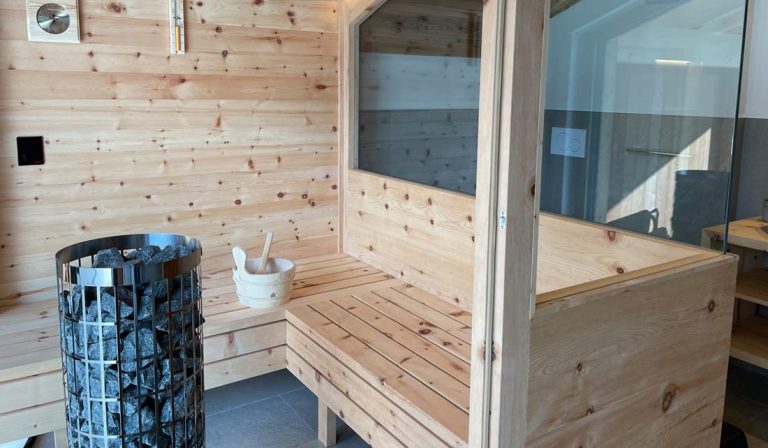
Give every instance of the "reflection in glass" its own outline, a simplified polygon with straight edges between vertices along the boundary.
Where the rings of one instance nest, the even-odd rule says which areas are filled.
[[[737,107],[745,0],[581,0],[560,11],[554,10],[550,27],[542,177],[542,210],[553,212],[699,245],[703,227],[725,222],[733,136]]]
[[[359,28],[358,85],[358,144],[357,167],[364,170],[456,191],[473,194],[475,190],[482,4],[482,0],[389,0],[369,17]]]

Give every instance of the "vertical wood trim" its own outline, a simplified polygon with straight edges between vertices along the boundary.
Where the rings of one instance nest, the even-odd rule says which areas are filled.
[[[537,201],[535,193],[535,181],[541,156],[541,133],[545,46],[549,1],[531,0],[487,0],[484,9],[478,161],[476,220],[487,228],[479,232],[476,252],[472,366],[469,440],[471,447],[523,447],[526,439],[528,370],[529,364],[531,319],[535,304],[536,230]],[[506,210],[507,224],[503,231],[497,224],[498,210]]]
[[[346,204],[346,197],[349,193],[348,187],[349,171],[355,168],[356,164],[357,131],[358,127],[356,110],[358,101],[357,85],[358,47],[358,26],[377,9],[384,4],[387,0],[341,0],[338,13],[339,17],[338,25],[339,37],[339,121],[340,125],[339,134],[339,178],[341,184],[339,188],[339,252],[345,252],[349,246],[348,241],[348,208]]]

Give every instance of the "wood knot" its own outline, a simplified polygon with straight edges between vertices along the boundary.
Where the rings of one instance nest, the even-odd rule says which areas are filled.
[[[431,330],[429,329],[422,329],[418,331],[422,335],[427,335],[431,333]]]
[[[677,394],[678,386],[673,384],[668,386],[664,394],[662,401],[662,408],[663,412],[667,412],[671,406],[672,403]]]
[[[610,241],[615,241],[616,239],[617,234],[616,231],[610,230],[607,231],[607,236]]]
[[[126,7],[122,4],[118,2],[111,2],[109,6],[115,13],[120,14],[125,12],[126,11]]]
[[[593,406],[591,405],[587,408],[586,415],[587,416],[591,415],[595,413],[595,410]]]
[[[711,313],[715,310],[716,306],[716,304],[714,300],[711,300],[708,305],[708,311]]]
[[[616,268],[616,272],[619,274],[624,274],[626,272],[624,268],[620,266]]]
[[[578,363],[576,367],[577,372],[582,372],[583,370],[583,365],[582,363]]]

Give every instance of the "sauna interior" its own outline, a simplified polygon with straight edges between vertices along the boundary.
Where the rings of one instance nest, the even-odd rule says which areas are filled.
[[[171,0],[167,3],[144,0],[5,0],[0,7],[0,142],[0,447],[373,447],[377,448],[596,447],[768,447],[768,162],[767,91],[762,81],[768,72],[768,0],[426,0]],[[67,375],[58,251],[86,241],[136,234],[176,234],[194,238],[201,244],[202,357],[205,390],[203,438],[165,418],[163,402],[140,401],[132,412],[121,394],[141,388],[142,373],[127,373],[115,399],[96,412],[68,397],[81,374]],[[239,246],[252,258],[261,254],[268,233],[272,235],[270,255],[295,263],[289,301],[273,307],[245,306],[232,249]],[[145,272],[128,264],[110,268],[115,278]],[[140,420],[138,438],[126,439],[131,419]],[[102,367],[123,375],[119,358]]]

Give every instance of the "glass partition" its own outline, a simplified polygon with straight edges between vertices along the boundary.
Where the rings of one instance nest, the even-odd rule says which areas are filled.
[[[358,75],[358,139],[357,168],[428,185],[471,194],[475,193],[482,9],[482,0],[389,0],[360,25],[359,32],[357,67]]]
[[[702,227],[725,223],[735,122],[737,111],[746,0],[580,0],[554,2],[550,27],[541,191],[541,206],[543,210],[699,245]]]

